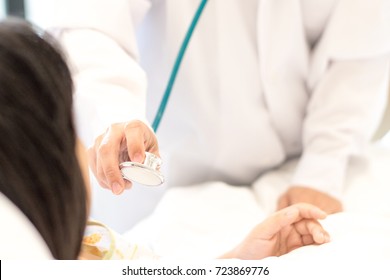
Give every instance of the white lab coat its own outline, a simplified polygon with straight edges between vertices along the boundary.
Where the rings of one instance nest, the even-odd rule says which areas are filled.
[[[342,192],[346,166],[351,155],[361,155],[378,125],[385,106],[389,74],[390,32],[390,0],[209,0],[188,48],[158,133],[168,183],[178,185],[191,184],[211,180],[222,180],[231,184],[248,185],[264,172],[279,165],[289,158],[302,155],[291,184],[313,187],[337,196]],[[145,97],[148,90],[147,117],[151,123],[165,87],[176,54],[199,1],[155,0],[57,0],[46,2],[47,7],[38,11],[31,5],[32,19],[44,27],[57,28],[60,32],[56,33],[66,48],[73,66],[79,104],[87,101],[87,106],[80,105],[80,123],[84,123],[82,134],[87,145],[112,122],[145,118]]]

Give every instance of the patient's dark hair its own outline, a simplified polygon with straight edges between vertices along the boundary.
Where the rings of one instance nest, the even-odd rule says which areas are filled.
[[[70,72],[54,40],[40,32],[37,28],[24,21],[12,19],[0,22],[0,189],[31,221],[45,240],[54,258],[61,259],[75,259],[78,255],[87,218],[86,207],[86,192],[83,179],[75,152],[76,135],[73,122],[72,105],[72,95],[73,87]]]

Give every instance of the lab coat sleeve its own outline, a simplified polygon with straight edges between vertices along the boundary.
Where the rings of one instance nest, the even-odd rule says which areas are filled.
[[[292,185],[312,187],[340,198],[350,156],[355,155],[362,155],[380,121],[386,102],[390,74],[389,69],[389,56],[381,55],[381,56],[369,59],[337,61],[333,61],[314,90],[307,110],[303,128],[303,153],[292,181]]]
[[[142,19],[150,7],[150,2],[145,0],[59,0],[55,1],[29,0],[30,16],[33,22],[46,29],[51,31],[60,41],[68,58],[75,84],[75,103],[76,121],[80,137],[86,146],[91,145],[95,137],[104,132],[110,124],[137,119],[145,120],[146,75],[138,63],[139,57],[136,41],[136,26]]]
[[[102,33],[92,30],[73,30],[64,32],[61,36],[61,41],[70,59],[75,86],[75,109],[77,126],[80,137],[87,146],[91,145],[96,137],[102,133],[113,123],[124,122],[136,119],[143,120],[146,124],[145,115],[146,77],[144,72],[133,58],[126,53],[114,40]]]
[[[310,186],[334,195],[338,198],[341,194],[347,170],[348,161],[352,155],[363,155],[366,146],[370,143],[372,135],[379,125],[386,103],[388,93],[390,58],[390,0],[345,0],[339,2],[330,18],[321,39],[313,51],[308,86],[310,97],[303,126],[303,154],[296,170],[292,185]]]

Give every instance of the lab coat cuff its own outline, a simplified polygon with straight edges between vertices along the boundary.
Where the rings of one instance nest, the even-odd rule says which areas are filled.
[[[105,132],[109,126],[115,123],[128,122],[137,120],[142,122],[153,131],[152,127],[149,122],[141,111],[132,114],[131,112],[136,110],[128,109],[126,111],[126,104],[131,103],[129,102],[120,101],[119,98],[111,98],[111,100],[106,100],[107,106],[103,109],[96,100],[96,98],[87,98],[80,94],[75,94],[73,107],[76,128],[78,136],[86,147],[93,145],[96,138],[97,137]]]
[[[308,154],[303,155],[298,164],[292,179],[291,185],[296,186],[309,187],[328,194],[340,200],[342,196],[346,172],[347,158],[339,157],[332,155]]]

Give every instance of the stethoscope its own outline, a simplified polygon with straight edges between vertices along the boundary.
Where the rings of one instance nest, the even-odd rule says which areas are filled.
[[[153,154],[145,151],[145,159],[143,163],[133,162],[122,162],[120,165],[121,172],[124,179],[145,185],[152,186],[156,186],[161,185],[164,181],[164,176],[161,174],[160,169],[162,162],[160,158]],[[200,17],[207,2],[207,0],[202,0],[198,7],[185,36],[177,56],[165,91],[152,125],[154,131],[156,133],[163,115],[171,93],[176,77],[189,42]]]

